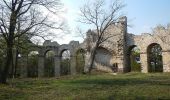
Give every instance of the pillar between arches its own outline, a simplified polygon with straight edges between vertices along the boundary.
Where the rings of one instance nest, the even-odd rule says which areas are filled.
[[[27,55],[23,55],[21,58],[22,60],[21,73],[21,78],[26,78],[28,73],[27,69],[28,61],[28,56]]]
[[[170,72],[170,51],[163,51],[162,53],[163,67],[163,72]]]
[[[55,77],[59,77],[60,75],[60,61],[61,61],[59,56],[57,54],[54,58],[55,67],[54,71],[55,69],[54,73],[55,71]]]
[[[140,54],[141,68],[141,72],[144,73],[148,73],[148,68],[147,57],[147,53],[142,53]]]
[[[71,75],[75,75],[76,73],[76,57],[75,56],[71,56],[70,61],[70,71]]]

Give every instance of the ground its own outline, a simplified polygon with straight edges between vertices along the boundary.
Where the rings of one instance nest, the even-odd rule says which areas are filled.
[[[118,100],[152,100],[169,100],[170,98],[170,73],[156,73],[148,74],[136,73],[132,73],[113,75],[104,73],[100,74],[85,75],[66,76],[59,78],[51,78],[36,79],[38,78],[32,79],[19,79],[9,80],[10,85],[0,85],[0,100]],[[11,84],[12,81],[12,86]]]

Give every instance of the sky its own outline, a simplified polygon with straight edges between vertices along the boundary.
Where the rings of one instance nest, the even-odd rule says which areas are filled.
[[[168,25],[166,24],[170,23],[170,0],[122,0],[122,2],[126,5],[122,10],[123,14],[128,17],[128,25],[129,25],[128,29],[128,33],[132,33],[138,35],[139,35],[142,33],[148,33],[152,31],[152,27],[153,28],[160,24],[163,25]],[[64,18],[68,25],[69,29],[70,30],[68,34],[64,35],[62,38],[54,39],[60,44],[66,44],[70,42],[72,40],[76,40],[81,42],[84,40],[80,37],[78,37],[78,33],[76,31],[76,27],[79,26],[84,26],[78,22],[77,21],[78,17],[79,19],[79,10],[80,8],[83,4],[85,0],[61,0],[64,5],[64,12],[62,15],[63,19]],[[91,27],[85,26],[83,30],[83,31],[87,31]],[[107,4],[108,2],[109,4],[110,0],[105,0]]]

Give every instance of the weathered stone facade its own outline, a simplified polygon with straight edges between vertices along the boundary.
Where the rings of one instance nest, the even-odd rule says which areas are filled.
[[[167,35],[170,31],[170,27],[167,31],[169,32],[165,32],[165,30],[160,31],[156,30],[154,34],[149,34],[135,35],[127,33],[127,18],[125,17],[121,17],[123,18],[120,18],[118,23],[112,25],[108,28],[107,32],[111,34],[115,34],[115,36],[110,38],[104,42],[98,50],[96,55],[95,60],[94,68],[108,72],[129,72],[129,66],[130,68],[129,61],[129,51],[135,46],[137,46],[140,50],[140,52],[141,72],[146,73],[148,72],[148,61],[147,50],[149,46],[150,45],[154,43],[158,44],[161,46],[162,50],[163,70],[163,72],[170,72],[170,42],[168,42],[170,39],[169,35]],[[65,50],[69,50],[71,55],[71,59],[70,68],[71,74],[76,74],[76,67],[75,69],[76,63],[76,52],[82,48],[85,52],[86,50],[85,57],[85,65],[84,70],[87,70],[88,66],[88,64],[89,54],[88,49],[93,47],[93,44],[95,41],[96,36],[94,31],[89,30],[87,33],[87,36],[83,43],[79,44],[79,42],[77,41],[72,41],[68,44],[59,45],[57,42],[45,41],[43,45],[44,46],[34,47],[35,50],[31,50],[33,51],[37,50],[39,54],[38,67],[38,77],[43,77],[44,73],[44,61],[45,53],[50,50],[54,51],[55,53],[55,59],[54,57],[55,62],[55,66],[54,70],[55,72],[55,76],[60,76],[60,71],[61,53]],[[26,78],[26,68],[23,67],[22,72],[22,76]],[[167,42],[166,44],[164,40],[163,42],[161,37],[164,37]],[[27,59],[23,59],[24,62]],[[112,69],[114,68],[112,67],[116,68],[118,69]]]
[[[129,49],[130,47],[135,45],[136,46],[140,49],[141,66],[141,72],[146,73],[148,72],[148,67],[149,69],[148,62],[148,53],[147,51],[149,46],[153,44],[159,44],[161,46],[162,50],[162,54],[163,68],[163,72],[170,72],[170,44],[167,42],[165,41],[169,41],[170,37],[168,33],[165,34],[165,29],[163,33],[163,31],[159,33],[158,34],[155,30],[155,33],[149,34],[150,33],[145,33],[141,35],[136,36],[132,34],[128,34],[127,39],[128,37],[128,45]],[[161,38],[164,37],[164,39]]]

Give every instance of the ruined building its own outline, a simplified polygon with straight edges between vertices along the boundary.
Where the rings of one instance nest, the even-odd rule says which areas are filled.
[[[140,50],[140,62],[141,66],[140,70],[142,73],[146,73],[150,72],[151,68],[151,63],[149,53],[152,47],[156,45],[158,45],[161,49],[160,48],[161,52],[159,55],[161,55],[162,71],[163,72],[170,72],[170,34],[168,34],[170,31],[170,26],[166,29],[162,29],[153,31],[155,33],[153,34],[145,34],[139,35],[129,34],[127,31],[127,18],[125,17],[121,17],[123,18],[120,18],[118,23],[115,23],[108,28],[107,32],[111,34],[115,34],[115,36],[111,37],[107,40],[97,49],[97,53],[95,59],[94,67],[95,69],[113,73],[114,72],[129,72],[131,71],[131,67],[130,60],[131,51],[134,47],[138,47]],[[61,67],[61,57],[63,52],[67,50],[71,51],[70,52],[70,66],[69,68],[70,74],[76,74],[78,69],[76,68],[77,60],[77,52],[79,51],[83,51],[84,59],[84,63],[85,61],[83,68],[85,72],[88,68],[88,63],[89,55],[88,48],[89,50],[93,46],[93,42],[95,42],[96,34],[95,36],[95,31],[91,30],[87,31],[87,36],[83,43],[79,43],[78,41],[72,41],[68,44],[59,45],[57,42],[45,41],[43,45],[44,46],[37,46],[30,50],[30,52],[33,51],[37,51],[38,53],[38,68],[37,66],[38,77],[42,77],[44,76],[45,64],[45,56],[48,51],[53,51],[55,56],[54,57],[54,76],[60,76],[62,68]],[[27,57],[23,55],[22,58],[22,62],[25,62],[22,67],[21,74],[24,77],[28,76],[27,75],[27,63],[28,65]]]

